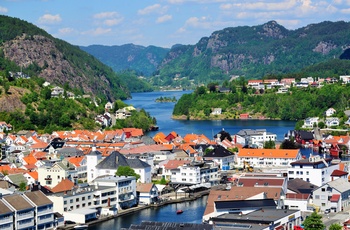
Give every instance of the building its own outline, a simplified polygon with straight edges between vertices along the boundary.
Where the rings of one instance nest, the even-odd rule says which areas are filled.
[[[317,206],[323,211],[329,209],[333,212],[339,212],[343,210],[348,210],[350,206],[350,184],[347,179],[339,178],[339,179],[332,181],[326,183],[313,191],[313,203]]]
[[[307,159],[303,159],[295,161],[290,164],[292,167],[288,169],[288,180],[293,180],[291,179],[299,178],[307,182],[309,182],[317,186],[321,186],[331,181],[331,175],[334,170],[339,170],[339,164],[333,163],[331,158],[324,159],[317,155],[318,156],[311,156]]]
[[[312,127],[317,126],[319,119],[319,117],[308,117],[310,118],[306,118],[304,121],[304,123],[302,127],[305,128],[314,128]]]
[[[151,204],[158,201],[159,197],[159,193],[158,189],[156,185],[152,183],[137,183],[136,189],[137,193],[138,203],[141,204]]]
[[[216,163],[219,167],[219,169],[224,170],[228,170],[232,168],[234,164],[235,156],[232,152],[226,149],[222,146],[221,145],[217,145],[212,149],[204,154],[203,159],[207,161],[212,161]]]
[[[45,165],[39,168],[38,169],[38,180],[42,186],[48,186],[52,188],[54,187],[65,178],[70,178],[68,179],[73,180],[73,178],[77,177],[77,172],[73,165],[69,164],[68,162],[65,164],[61,162],[57,162],[52,165],[50,164]]]
[[[239,149],[237,156],[237,166],[243,167],[247,164],[254,167],[284,167],[288,167],[293,162],[302,159],[301,153],[299,149],[292,149],[294,150],[288,149]]]
[[[170,180],[173,185],[194,185],[210,183],[210,185],[215,185],[219,183],[218,170],[218,166],[216,166],[213,162],[209,163],[201,162],[190,162],[192,163],[185,164],[176,168],[172,169],[171,170],[171,176]]]
[[[243,145],[243,146],[247,145],[252,146],[254,145],[261,148],[263,147],[264,142],[271,141],[276,141],[277,139],[277,135],[272,133],[267,132],[266,129],[259,129],[255,130],[251,129],[241,129],[236,135],[236,141],[240,140],[244,140],[244,142],[236,142],[238,143]]]

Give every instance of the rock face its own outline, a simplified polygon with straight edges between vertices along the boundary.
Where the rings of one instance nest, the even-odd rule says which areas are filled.
[[[26,107],[21,101],[20,98],[26,93],[30,93],[30,91],[26,89],[14,87],[10,87],[9,92],[8,94],[2,94],[5,96],[1,96],[0,99],[0,111],[5,112],[13,112],[17,110],[20,111],[24,111]]]
[[[47,81],[54,84],[61,85],[68,83],[71,88],[77,88],[82,90],[85,94],[100,95],[104,95],[109,99],[115,98],[114,90],[120,90],[120,89],[113,89],[112,85],[107,77],[107,73],[102,70],[96,70],[96,66],[92,65],[90,61],[94,59],[84,52],[72,46],[70,46],[82,53],[74,54],[69,50],[66,51],[72,53],[64,53],[59,50],[55,41],[47,37],[40,35],[29,36],[23,33],[23,35],[14,39],[4,42],[1,47],[5,57],[24,69],[30,66],[35,66],[38,73],[38,76],[43,78]],[[68,60],[67,55],[81,55],[81,60],[88,60],[82,65]],[[88,59],[83,55],[89,56]],[[125,89],[121,89],[124,91],[128,91]]]

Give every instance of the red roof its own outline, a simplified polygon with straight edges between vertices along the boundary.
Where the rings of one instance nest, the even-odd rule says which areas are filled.
[[[330,199],[331,202],[338,202],[340,198],[340,194],[333,194],[331,198]]]
[[[340,177],[346,175],[348,175],[348,173],[344,171],[338,170],[334,170],[331,175],[331,176],[336,177]]]

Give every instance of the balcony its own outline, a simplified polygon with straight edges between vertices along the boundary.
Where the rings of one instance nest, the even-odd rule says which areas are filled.
[[[52,178],[50,177],[47,177],[43,179],[47,180],[52,181]]]

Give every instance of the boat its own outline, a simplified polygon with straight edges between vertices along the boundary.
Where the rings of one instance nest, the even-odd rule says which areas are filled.
[[[178,214],[182,214],[183,212],[183,210],[179,209],[181,210],[177,210],[176,213]]]
[[[82,225],[78,225],[74,226],[74,229],[83,230],[84,229],[88,229],[88,225],[80,224]]]

